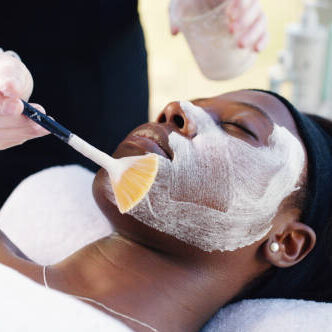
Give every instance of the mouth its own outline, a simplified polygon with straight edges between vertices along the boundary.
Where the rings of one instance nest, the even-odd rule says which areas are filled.
[[[116,154],[120,153],[123,157],[123,153],[130,154],[141,155],[139,154],[153,153],[157,154],[167,159],[172,160],[174,155],[168,143],[168,137],[170,129],[164,128],[157,124],[150,123],[141,126],[136,129],[128,135],[126,139],[119,145],[118,150]]]

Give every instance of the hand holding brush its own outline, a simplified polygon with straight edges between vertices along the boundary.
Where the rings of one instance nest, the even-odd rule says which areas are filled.
[[[145,195],[149,190],[156,176],[158,167],[158,157],[153,154],[135,157],[128,157],[120,159],[115,159],[95,148],[46,115],[44,110],[40,105],[34,104],[29,104],[23,100],[29,100],[33,87],[33,82],[31,74],[26,67],[17,57],[13,57],[11,52],[0,52],[0,150],[6,149],[21,144],[30,139],[46,135],[50,132],[99,165],[108,171],[118,207],[121,213],[125,213],[138,203]]]

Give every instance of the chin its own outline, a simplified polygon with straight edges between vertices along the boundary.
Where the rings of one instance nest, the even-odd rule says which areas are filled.
[[[96,174],[93,185],[93,194],[96,202],[99,207],[111,224],[114,231],[127,238],[146,247],[162,252],[174,255],[191,257],[191,255],[204,252],[199,249],[189,245],[167,234],[154,229],[142,223],[133,217],[127,214],[121,214],[116,205],[112,203],[111,186],[107,172],[103,169],[100,169]]]

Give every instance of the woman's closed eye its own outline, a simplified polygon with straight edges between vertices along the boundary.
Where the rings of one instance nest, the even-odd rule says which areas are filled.
[[[220,121],[220,125],[225,129],[225,126],[232,126],[238,128],[248,135],[252,136],[255,140],[259,140],[258,139],[257,135],[243,125],[236,122],[224,121]]]

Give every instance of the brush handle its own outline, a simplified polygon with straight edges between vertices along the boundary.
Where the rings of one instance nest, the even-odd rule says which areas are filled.
[[[100,166],[108,170],[119,162],[105,153],[96,148],[79,137],[61,125],[51,118],[44,114],[39,111],[24,101],[22,100],[24,105],[24,109],[22,113],[33,121],[37,123],[41,126],[49,131],[54,135],[66,143],[86,157],[93,161]]]
[[[24,105],[24,109],[22,113],[30,119],[49,131],[54,135],[60,139],[68,143],[70,137],[72,133],[70,131],[54,120],[33,107],[29,104],[22,100],[22,101]]]

